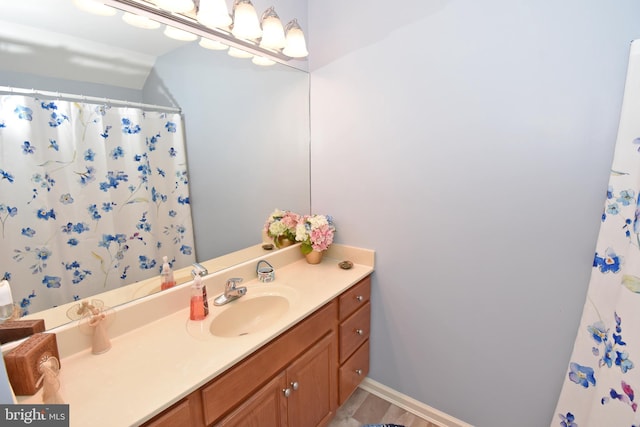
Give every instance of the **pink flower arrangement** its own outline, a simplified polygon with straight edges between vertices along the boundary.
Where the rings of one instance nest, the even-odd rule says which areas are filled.
[[[297,225],[296,230],[295,240],[301,242],[301,251],[305,255],[313,251],[325,251],[333,242],[335,231],[332,217],[323,215],[306,215],[301,217]]]
[[[276,239],[279,237],[283,237],[292,241],[296,241],[296,228],[301,216],[290,211],[283,211],[277,208],[268,218],[264,227],[265,231],[269,237]]]

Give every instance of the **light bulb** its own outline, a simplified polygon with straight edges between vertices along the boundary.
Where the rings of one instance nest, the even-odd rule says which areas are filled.
[[[250,58],[254,55],[250,53],[240,49],[233,47],[229,47],[228,54],[229,55],[236,58],[244,58],[242,59]]]
[[[262,16],[261,22],[262,28],[262,38],[259,46],[267,49],[282,49],[285,45],[285,35],[283,26],[278,16],[273,7],[268,8]]]
[[[282,52],[284,54],[293,58],[302,58],[308,56],[304,34],[296,19],[294,19],[286,25],[286,45]]]
[[[270,66],[275,64],[275,61],[272,60],[262,56],[257,55],[252,58],[252,62],[257,65],[264,66]]]
[[[150,19],[146,17],[127,12],[124,12],[122,17],[123,21],[129,24],[136,27],[146,29],[157,29],[162,25],[158,22]]]
[[[236,37],[241,39],[252,40],[259,39],[262,33],[256,11],[250,0],[235,0],[233,11],[233,23],[232,34]]]
[[[219,41],[213,40],[206,38],[202,37],[199,42],[199,45],[204,48],[214,50],[225,50],[229,48],[229,46]]]
[[[200,0],[198,11],[196,17],[201,24],[211,28],[217,28],[226,29],[231,25],[232,21],[227,8],[225,0]]]
[[[168,25],[165,27],[164,34],[168,37],[176,40],[185,41],[193,41],[198,38],[196,35],[186,31],[185,31]]]
[[[177,13],[182,13],[192,11],[195,7],[193,0],[155,0],[154,3],[161,9]]]

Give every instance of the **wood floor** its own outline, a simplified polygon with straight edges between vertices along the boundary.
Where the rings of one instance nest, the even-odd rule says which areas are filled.
[[[401,425],[407,427],[439,427],[434,424],[422,419],[411,413],[359,388],[354,393],[338,410],[335,417],[328,427],[360,427],[367,424],[380,424],[384,423]]]

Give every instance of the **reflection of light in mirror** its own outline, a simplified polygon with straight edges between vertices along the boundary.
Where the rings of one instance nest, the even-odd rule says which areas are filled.
[[[285,47],[285,35],[283,26],[279,17],[272,6],[265,11],[262,16],[261,23],[263,32],[261,41],[259,46],[268,49],[281,49]]]
[[[275,64],[275,61],[273,61],[267,58],[260,56],[255,55],[252,59],[252,62],[257,65],[264,66],[270,66]]]
[[[87,68],[106,70],[117,73],[131,76],[135,75],[146,76],[149,71],[145,68],[138,68],[128,67],[105,61],[76,56],[69,57],[69,62],[76,65]]]
[[[250,53],[240,49],[238,49],[234,47],[230,47],[228,51],[228,55],[233,57],[235,58],[239,58],[243,59],[250,58],[254,55]]]
[[[302,58],[308,56],[304,35],[296,19],[294,19],[288,23],[286,27],[286,45],[283,51],[284,54],[293,58]]]
[[[233,25],[232,34],[238,38],[248,40],[255,40],[261,37],[262,32],[256,11],[250,0],[235,0],[233,8]]]
[[[196,17],[199,22],[204,25],[211,28],[215,28],[228,29],[232,22],[225,0],[200,0]]]
[[[214,50],[225,50],[229,48],[229,46],[225,44],[215,40],[208,39],[204,37],[202,37],[199,42],[199,45],[204,48]]]
[[[23,45],[14,43],[6,42],[0,42],[0,50],[11,54],[15,54],[26,55],[34,53],[33,49],[28,46]]]
[[[178,13],[182,13],[192,11],[195,7],[193,0],[155,0],[154,3],[160,8],[172,12]]]
[[[157,29],[162,25],[158,22],[150,19],[144,16],[134,14],[127,12],[125,12],[122,17],[123,21],[130,25],[138,28],[147,29]]]
[[[116,10],[109,6],[105,5],[98,1],[94,0],[73,0],[76,7],[81,10],[93,14],[103,16],[112,16],[116,14]]]
[[[168,37],[176,40],[185,41],[194,41],[199,37],[194,34],[174,27],[168,25],[165,27],[164,34]]]

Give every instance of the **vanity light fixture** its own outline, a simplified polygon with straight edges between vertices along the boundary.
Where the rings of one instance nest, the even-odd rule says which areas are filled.
[[[230,16],[226,5],[228,0],[176,0],[176,4],[188,2],[187,6],[183,6],[179,9],[190,8],[187,12],[172,12],[167,9],[178,10],[171,0],[96,0],[107,6],[126,12],[142,16],[167,26],[165,34],[175,39],[191,41],[200,39],[200,45],[208,49],[227,49],[227,46],[235,48],[229,52],[230,56],[249,58],[257,57],[253,62],[259,64],[267,64],[269,60],[285,64],[292,59],[306,58],[308,54],[304,33],[296,19],[291,20],[283,29],[282,22],[272,6],[266,10],[259,19],[251,0],[234,0]]]
[[[104,4],[99,1],[93,0],[73,0],[74,5],[79,9],[92,14],[103,16],[111,16],[115,15],[117,11],[113,8]]]
[[[227,30],[232,23],[232,20],[226,4],[226,0],[200,0],[196,16],[196,18],[201,24],[211,28],[218,28]]]
[[[122,17],[123,21],[127,23],[132,26],[144,29],[157,29],[162,25],[158,22],[150,19],[144,16],[134,14],[128,12],[124,12]]]
[[[286,45],[282,52],[286,55],[293,58],[302,58],[308,56],[304,34],[296,19],[294,19],[288,23],[286,27]]]
[[[210,39],[203,37],[200,38],[199,44],[201,47],[212,50],[225,50],[229,48],[229,46],[219,41]]]
[[[263,14],[261,19],[262,35],[260,43],[260,47],[279,50],[285,47],[285,35],[282,23],[279,17],[275,11],[274,7],[269,7]]]
[[[260,38],[262,34],[262,32],[256,11],[250,0],[235,0],[233,6],[233,19],[232,34],[237,38],[247,40],[256,40]]]
[[[164,32],[165,35],[170,38],[181,41],[193,41],[197,40],[198,36],[192,33],[173,27],[169,25],[166,25]]]
[[[161,9],[171,12],[178,13],[183,13],[193,11],[195,7],[194,1],[190,0],[154,0],[153,3]]]

